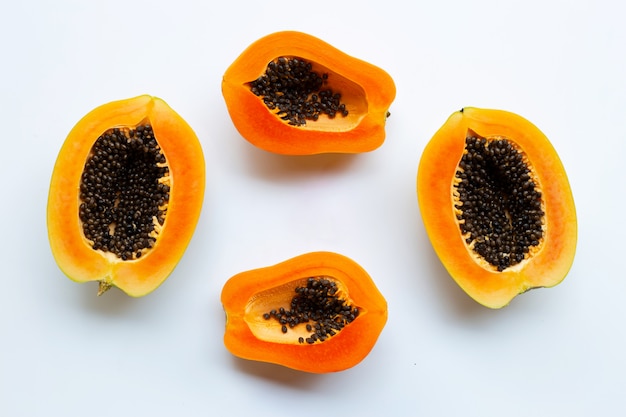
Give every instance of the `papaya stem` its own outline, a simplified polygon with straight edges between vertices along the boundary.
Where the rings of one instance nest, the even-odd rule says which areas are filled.
[[[101,296],[102,295],[112,287],[112,284],[104,281],[99,281],[99,284],[97,296]]]

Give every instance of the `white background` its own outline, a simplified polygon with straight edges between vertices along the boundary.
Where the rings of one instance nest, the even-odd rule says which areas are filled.
[[[619,1],[348,1],[323,2],[231,1],[3,1],[0,7],[1,204],[0,379],[0,416],[285,416],[289,415],[498,416],[626,416],[626,310],[624,192],[626,84],[626,8]],[[192,125],[202,142],[207,164],[207,189],[202,215],[192,242],[175,272],[158,290],[135,300],[114,289],[97,299],[97,284],[76,284],[59,272],[48,247],[45,219],[47,193],[54,162],[67,133],[84,114],[102,103],[146,93],[162,97]],[[503,310],[489,310],[473,302],[449,277],[432,251],[420,219],[415,190],[415,178],[422,148],[450,114],[464,106],[499,108],[515,112],[531,120],[551,139],[568,172],[579,215],[579,245],[572,271],[560,286],[524,293]],[[223,72],[246,46],[264,35],[287,28],[311,33],[348,53],[386,69],[398,85],[383,147],[366,154],[284,158],[255,148],[239,136],[229,118],[219,89]],[[224,316],[219,297],[223,283],[237,272],[269,265],[311,250],[332,250],[351,257],[368,271],[389,303],[389,321],[372,353],[358,366],[337,374],[312,375],[232,357],[223,346]]]

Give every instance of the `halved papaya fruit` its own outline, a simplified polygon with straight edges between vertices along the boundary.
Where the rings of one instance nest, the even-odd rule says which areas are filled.
[[[556,151],[546,136],[532,123],[520,116],[507,111],[472,108],[465,108],[451,115],[426,146],[419,164],[417,179],[417,193],[421,214],[427,234],[437,255],[451,276],[466,293],[482,305],[492,308],[500,308],[508,304],[515,296],[533,288],[555,286],[565,278],[574,260],[577,238],[577,220],[574,200],[565,169]]]
[[[103,105],[85,115],[69,133],[58,155],[51,178],[47,209],[48,236],[53,255],[60,269],[71,279],[78,282],[99,281],[99,295],[114,285],[133,297],[146,295],[158,287],[174,269],[192,238],[202,207],[205,183],[205,164],[200,142],[191,127],[161,99],[144,95]]]
[[[275,265],[242,272],[229,279],[223,287],[221,299],[226,315],[225,346],[234,355],[244,359],[272,363],[309,373],[325,373],[342,371],[356,365],[367,356],[375,344],[387,320],[387,303],[366,271],[354,261],[342,255],[331,252],[311,252],[290,259]]]
[[[380,68],[357,58],[350,56],[316,37],[297,31],[283,31],[268,35],[251,44],[226,70],[222,82],[222,91],[229,114],[236,128],[243,137],[255,146],[273,153],[292,155],[304,155],[324,153],[358,153],[374,150],[384,143],[386,121],[389,114],[388,110],[395,97],[396,90],[394,82],[390,75]]]

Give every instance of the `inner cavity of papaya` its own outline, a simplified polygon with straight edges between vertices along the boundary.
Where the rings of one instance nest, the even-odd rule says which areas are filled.
[[[284,344],[308,345],[326,342],[363,314],[362,309],[354,305],[348,296],[347,291],[341,282],[330,277],[323,276],[299,279],[258,293],[248,301],[245,312],[244,319],[254,336],[261,340]]]
[[[170,180],[168,163],[159,145],[149,122],[145,120],[135,126],[129,127],[125,126],[112,128],[104,132],[95,142],[85,163],[80,183],[79,204],[79,215],[84,236],[93,249],[114,255],[118,260],[131,261],[145,255],[155,244],[166,218],[170,192]]]
[[[459,228],[467,246],[476,261],[484,267],[501,272],[521,264],[539,250],[544,241],[545,229],[545,204],[542,198],[541,186],[524,152],[511,140],[505,137],[482,137],[475,132],[469,130],[466,136],[464,151],[457,168],[452,187],[454,209]]]
[[[269,62],[264,73],[255,80],[247,83],[252,93],[261,98],[266,107],[287,124],[300,128],[315,130],[348,130],[356,126],[367,111],[367,98],[363,88],[345,77],[317,63],[293,56],[280,56]]]

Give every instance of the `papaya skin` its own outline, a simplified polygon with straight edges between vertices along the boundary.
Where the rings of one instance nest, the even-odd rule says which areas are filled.
[[[417,178],[417,195],[421,214],[425,228],[435,252],[450,275],[469,296],[482,305],[495,309],[507,306],[514,297],[531,289],[556,286],[564,279],[573,264],[577,241],[577,216],[571,188],[563,165],[556,151],[546,136],[534,125],[522,117],[508,111],[472,108],[465,108],[452,114],[427,145],[421,157]],[[452,182],[464,149],[466,134],[470,130],[483,137],[504,137],[516,144],[526,156],[536,175],[545,204],[545,231],[541,248],[520,264],[500,272],[491,270],[479,264],[464,243],[453,209]]]
[[[317,38],[301,32],[283,31],[268,35],[252,43],[226,70],[222,82],[222,93],[230,116],[236,128],[243,137],[255,146],[273,153],[289,155],[305,155],[325,153],[357,153],[371,151],[381,146],[385,138],[385,126],[389,108],[395,97],[396,89],[392,78],[382,69],[345,53]],[[263,75],[269,62],[279,57],[298,57],[312,63],[314,72],[328,73],[328,87],[341,94],[349,112],[347,117],[337,116],[333,118],[320,117],[318,121],[308,123],[304,126],[291,126],[264,105],[262,98],[251,93],[249,83]]]
[[[143,296],[151,292],[164,282],[180,260],[194,232],[202,207],[205,184],[205,165],[201,146],[195,133],[185,121],[161,99],[146,95],[129,99],[111,102],[96,108],[83,117],[69,133],[58,155],[52,175],[47,206],[47,221],[49,241],[52,253],[59,267],[70,279],[81,283],[95,281],[100,282],[99,295],[114,285],[132,297]],[[111,127],[134,126],[146,121],[151,124],[155,135],[169,166],[171,187],[166,219],[154,247],[139,259],[123,261],[110,253],[93,249],[84,236],[79,218],[79,189],[85,162],[96,139]]]
[[[225,346],[233,355],[244,359],[272,363],[308,373],[326,373],[342,371],[357,365],[367,356],[375,344],[387,320],[387,303],[363,268],[345,256],[330,252],[311,252],[290,259],[275,265],[242,272],[229,279],[223,287],[221,299],[226,315]],[[329,277],[338,283],[343,296],[350,300],[351,305],[359,308],[359,316],[335,335],[325,341],[312,344],[298,343],[291,329],[281,342],[280,324],[263,320],[260,316],[266,306],[288,304],[294,294],[293,289],[307,277]],[[274,336],[268,326],[275,326],[273,330]],[[290,337],[295,341],[285,339]]]

